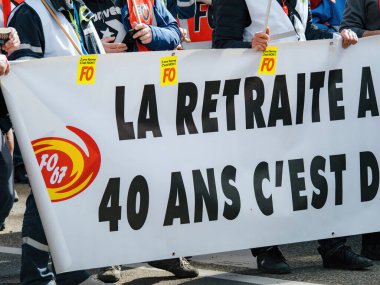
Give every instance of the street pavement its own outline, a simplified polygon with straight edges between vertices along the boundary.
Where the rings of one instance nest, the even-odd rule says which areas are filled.
[[[150,267],[146,264],[123,265],[122,270],[122,279],[115,284],[127,284],[146,285],[161,284],[170,285],[175,284],[198,285],[239,285],[248,284],[267,285],[274,284],[287,285],[320,284],[380,285],[380,262],[375,262],[374,266],[367,270],[360,270],[352,271],[323,269],[321,259],[317,251],[317,242],[305,242],[281,246],[282,251],[292,269],[291,274],[281,275],[261,274],[257,269],[256,260],[251,255],[249,250],[245,250],[200,256],[193,256],[192,262],[200,271],[200,277],[192,279],[177,279],[170,273]],[[21,231],[22,220],[25,207],[25,201],[30,189],[27,185],[16,184],[16,189],[20,198],[19,202],[15,203],[10,216],[6,222],[6,229],[0,233],[0,284],[19,284]],[[360,252],[360,236],[354,236],[348,238],[348,243],[356,252]],[[97,270],[91,269],[91,273],[96,274]]]

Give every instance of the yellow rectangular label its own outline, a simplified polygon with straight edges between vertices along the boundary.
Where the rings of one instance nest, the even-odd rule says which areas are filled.
[[[258,71],[258,74],[265,75],[273,75],[276,73],[277,55],[278,48],[273,46],[270,46],[266,48],[266,49],[263,53]]]
[[[94,84],[95,82],[96,67],[97,55],[84,55],[79,58],[77,74],[77,79],[76,83],[79,84]]]
[[[160,59],[160,84],[161,86],[165,86],[176,85],[178,82],[178,77],[177,73],[178,69],[177,63],[178,65],[177,56],[171,56],[169,57],[164,57]]]

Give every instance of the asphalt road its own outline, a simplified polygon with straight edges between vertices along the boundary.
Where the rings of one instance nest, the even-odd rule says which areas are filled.
[[[222,285],[263,284],[267,285],[272,284],[290,285],[305,284],[338,284],[367,285],[380,284],[380,262],[375,262],[374,266],[367,270],[348,271],[342,270],[331,270],[323,269],[320,257],[316,250],[317,242],[306,242],[281,246],[282,251],[292,269],[291,274],[281,275],[270,275],[260,273],[256,268],[256,262],[248,250],[193,257],[193,262],[200,270],[200,277],[193,279],[177,279],[170,273],[152,268],[144,264],[127,265],[122,267],[122,279],[116,284],[129,284],[144,285],[163,284],[167,285],[176,284],[203,285],[210,284]],[[0,251],[15,251],[17,254],[0,253],[0,284],[19,284],[21,229],[22,219],[25,206],[25,200],[30,190],[27,185],[16,184],[16,188],[21,200],[15,204],[11,214],[6,223],[6,229],[0,233]],[[356,252],[360,251],[360,236],[349,237],[348,243]],[[98,270],[91,270],[94,275]]]

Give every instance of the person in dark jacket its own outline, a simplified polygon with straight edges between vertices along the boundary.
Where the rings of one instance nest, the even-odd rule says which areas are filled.
[[[265,49],[269,39],[269,30],[263,31],[263,25],[254,25],[251,23],[264,23],[265,13],[261,15],[253,15],[258,17],[252,18],[251,15],[255,9],[255,1],[238,0],[234,1],[222,0],[214,0],[213,4],[214,10],[214,17],[215,27],[213,33],[213,48],[254,48],[261,51]],[[305,40],[330,39],[334,37],[333,33],[330,31],[319,29],[312,22],[312,17],[310,7],[308,1],[289,0],[286,1],[278,0],[272,4],[272,11],[276,12],[275,5],[279,5],[285,13],[281,16],[283,20],[282,24],[287,25],[291,24],[293,28],[294,36],[289,35],[287,30],[280,30],[276,31],[271,27],[271,34],[278,33],[278,35],[285,34],[290,37],[283,38],[287,41]],[[357,35],[350,30],[343,29],[340,34],[342,40],[343,47],[346,47],[357,42]],[[279,29],[283,28],[283,25],[278,25]]]
[[[377,0],[347,0],[343,14],[343,18],[340,29],[351,29],[357,34],[359,38],[364,37],[376,35],[380,35],[380,2]]]
[[[0,94],[0,165],[0,231],[5,230],[5,220],[8,216],[12,208],[15,196],[13,181],[13,164],[12,160],[13,146],[13,132],[6,105],[1,91]],[[12,28],[8,41],[2,45],[1,50],[8,51],[17,49],[20,43],[18,35],[15,29]],[[2,54],[0,54],[0,77],[9,73],[10,66],[6,57]],[[0,12],[2,14],[1,9]]]
[[[260,6],[253,0],[237,0],[233,1],[225,0],[213,0],[214,12],[214,20],[215,26],[213,34],[213,48],[253,48],[260,51],[264,51],[268,45],[270,38],[274,35],[275,40],[284,42],[291,41],[313,40],[322,39],[330,39],[335,36],[331,31],[319,29],[312,23],[312,19],[309,1],[287,0],[281,0],[273,1],[271,15],[274,20],[270,23],[274,26],[267,27],[265,32],[261,31],[264,27],[266,10],[265,7]],[[319,241],[320,246],[318,249],[322,257],[324,267],[333,268],[356,269],[369,267],[373,265],[372,261],[353,252],[349,247],[345,246],[346,238],[334,238]],[[257,257],[257,261],[258,269],[264,272],[275,274],[290,273],[290,268],[278,247],[276,246],[264,247],[251,249],[253,255]],[[357,40],[356,34],[350,30],[343,29],[340,34],[343,47],[347,47],[352,44],[356,44]]]
[[[343,19],[341,25],[341,29],[350,29],[356,32],[359,38],[377,35],[380,35],[380,2],[377,0],[347,0],[343,15]],[[380,260],[380,231],[375,233],[365,234],[362,235],[362,245],[361,254],[373,260]]]

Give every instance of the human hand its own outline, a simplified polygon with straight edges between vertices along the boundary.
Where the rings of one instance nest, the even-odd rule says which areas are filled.
[[[181,40],[181,42],[185,42],[187,43],[191,42],[190,37],[189,39],[187,29],[179,27],[181,34],[180,42]]]
[[[137,24],[135,21],[133,29],[137,32],[133,35],[134,40],[135,39],[139,39],[142,44],[148,44],[152,42],[152,32],[150,27],[144,23]]]
[[[10,27],[8,28],[12,30],[11,31],[9,35],[9,39],[2,45],[2,49],[7,52],[13,51],[18,49],[20,45],[20,40],[17,32],[15,28]]]
[[[342,38],[342,44],[343,48],[346,48],[351,45],[355,45],[358,41],[358,39],[357,34],[353,31],[349,29],[343,29],[340,34]]]
[[[115,37],[106,37],[101,40],[101,41],[106,52],[107,53],[118,53],[126,51],[128,48],[126,44],[122,43],[114,43]]]
[[[256,32],[252,40],[251,45],[252,48],[257,50],[258,51],[265,51],[265,50],[268,45],[270,38],[269,34],[270,32],[269,26],[268,28],[267,26],[265,33],[263,32]]]
[[[9,72],[10,66],[8,61],[5,55],[1,54],[0,55],[0,76],[5,75],[7,75]]]

